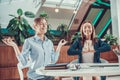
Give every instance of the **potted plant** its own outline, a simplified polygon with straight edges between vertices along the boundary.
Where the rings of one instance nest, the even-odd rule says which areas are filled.
[[[65,37],[67,34],[68,30],[68,26],[65,24],[61,24],[57,27],[57,31],[61,33],[59,36],[62,38],[66,38]]]
[[[22,45],[25,39],[26,38],[32,35],[29,33],[29,30],[33,30],[32,29],[27,20],[23,17],[22,18],[23,13],[22,9],[18,9],[17,12],[18,16],[17,17],[14,15],[8,15],[13,17],[9,22],[8,27],[7,25],[8,35],[13,36],[14,36],[14,38],[16,42],[20,47],[21,43]],[[30,18],[34,18],[36,16],[31,12],[27,11],[23,14],[26,14],[24,15]]]
[[[119,39],[111,34],[107,34],[104,36],[105,42],[106,42],[110,45],[118,45],[118,41],[117,43],[118,40]]]
[[[48,30],[49,34],[48,37],[51,36],[51,40],[52,40],[54,44],[56,44],[61,40],[59,39],[66,38],[68,30],[68,26],[65,24],[60,24],[57,28],[57,30],[51,30],[53,29]]]
[[[71,45],[76,39],[81,37],[81,33],[79,32],[77,32],[73,35],[72,36],[70,41]]]

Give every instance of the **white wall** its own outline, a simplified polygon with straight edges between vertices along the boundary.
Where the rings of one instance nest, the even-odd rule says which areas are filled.
[[[3,29],[4,28],[8,25],[10,19],[12,19],[12,17],[8,15],[11,14],[18,16],[17,15],[17,9],[20,8],[24,11],[23,12],[27,11],[31,11],[36,14],[37,10],[38,12],[39,6],[37,8],[35,7],[35,3],[33,3],[33,0],[26,0],[22,1],[24,0],[20,1],[16,0],[18,1],[16,1],[9,3],[8,2],[4,3],[0,3],[0,23]],[[28,18],[24,17],[30,22],[28,23],[32,24],[33,19]]]
[[[111,10],[112,24],[112,29],[113,35],[117,37],[118,38],[118,42],[120,45],[120,9],[119,11],[120,5],[120,0],[113,0],[109,1],[111,2]]]

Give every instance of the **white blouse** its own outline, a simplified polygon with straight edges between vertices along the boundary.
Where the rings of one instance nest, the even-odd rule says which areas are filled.
[[[90,52],[86,53],[83,53],[82,56],[82,62],[85,63],[93,63],[94,53]],[[83,51],[94,50],[94,48],[92,44],[92,40],[86,40],[83,47]]]
[[[94,53],[84,53],[86,54],[82,54],[82,62],[85,63],[93,63],[93,61]]]

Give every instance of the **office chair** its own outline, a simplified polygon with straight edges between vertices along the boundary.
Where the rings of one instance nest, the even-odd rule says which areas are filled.
[[[23,70],[24,68],[28,68],[30,66],[28,65],[24,66],[19,62],[17,65],[18,71],[20,78],[20,80],[24,80]]]
[[[23,71],[24,68],[28,68],[30,66],[31,60],[29,55],[28,61],[26,65],[23,65],[20,61],[17,65],[18,71],[20,78],[20,80],[24,80],[24,76]],[[17,56],[18,62],[19,60]]]
[[[109,63],[107,60],[100,58],[101,63]],[[78,59],[76,59],[72,61],[71,60],[70,64],[77,63],[78,63]],[[79,77],[74,77],[74,80],[79,80]]]

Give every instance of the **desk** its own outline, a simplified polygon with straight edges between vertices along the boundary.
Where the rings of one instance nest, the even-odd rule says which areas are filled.
[[[70,69],[54,70],[44,70],[44,68],[40,68],[36,70],[36,73],[41,75],[54,76],[82,76],[83,78],[83,80],[92,80],[92,76],[100,76],[115,75],[120,75],[120,70],[119,63],[102,63],[92,64],[82,63],[80,64],[81,68],[80,69],[75,71],[71,71]]]

